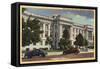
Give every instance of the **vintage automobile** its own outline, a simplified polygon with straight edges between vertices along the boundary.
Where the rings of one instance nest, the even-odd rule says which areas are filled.
[[[63,55],[68,54],[73,54],[71,53],[78,55],[76,54],[80,53],[79,49],[77,48],[72,47],[68,49],[63,51]]]
[[[45,57],[47,54],[47,52],[41,49],[33,49],[32,51],[26,50],[25,53],[24,58],[32,58],[34,56],[38,56]]]

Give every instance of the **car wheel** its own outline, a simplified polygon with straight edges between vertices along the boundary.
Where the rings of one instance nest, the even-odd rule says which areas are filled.
[[[75,52],[74,54],[76,55],[80,52]]]
[[[44,57],[45,57],[45,54],[42,54],[39,56]]]

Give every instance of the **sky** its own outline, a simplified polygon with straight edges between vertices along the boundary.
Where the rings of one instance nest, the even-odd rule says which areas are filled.
[[[28,8],[25,10],[31,13],[42,15],[48,16],[52,16],[56,14],[58,14],[65,17],[71,18],[74,23],[80,24],[84,24],[93,25],[94,19],[94,12],[89,10],[78,10],[66,9],[68,10],[64,9],[63,10],[59,9],[48,9],[34,8],[36,9],[32,8]]]

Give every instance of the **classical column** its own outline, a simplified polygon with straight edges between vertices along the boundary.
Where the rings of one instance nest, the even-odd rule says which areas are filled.
[[[70,35],[71,45],[73,45],[73,26],[70,26]]]
[[[63,30],[62,29],[62,25],[60,23],[60,38],[62,38]]]
[[[84,30],[83,38],[84,36],[85,39],[89,39],[87,37],[88,33],[87,29],[86,31]]]
[[[43,38],[42,45],[45,46],[45,38],[46,40],[45,35],[45,23],[43,23]]]
[[[87,41],[88,39],[88,31],[87,29],[86,36]]]
[[[94,41],[94,32],[92,30],[92,41]]]
[[[50,24],[48,24],[48,36],[50,36]]]
[[[73,30],[74,34],[74,37],[73,37],[75,41],[76,33],[76,28],[74,26],[74,32]]]

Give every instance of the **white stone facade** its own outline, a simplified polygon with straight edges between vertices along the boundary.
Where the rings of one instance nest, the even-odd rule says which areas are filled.
[[[80,33],[84,36],[86,36],[86,38],[89,42],[90,47],[92,44],[93,46],[93,36],[94,38],[93,33],[93,26],[91,25],[85,25],[75,24],[72,20],[72,19],[64,17],[61,16],[60,19],[60,23],[59,21],[60,25],[60,33],[59,34],[61,39],[63,33],[64,27],[68,27],[68,29],[70,33],[70,40],[72,41],[72,45],[74,45],[73,42],[75,41],[75,37]],[[25,50],[27,48],[33,49],[34,48],[46,48],[50,49],[52,47],[50,45],[46,45],[45,43],[46,39],[46,36],[50,36],[51,25],[53,18],[51,17],[38,15],[31,13],[33,14],[26,12],[22,15],[24,19],[26,22],[30,14],[31,15],[32,15],[31,19],[38,18],[40,20],[41,24],[41,30],[43,30],[43,34],[40,35],[42,41],[36,44],[37,45],[30,44],[30,46],[27,46],[22,49]]]

